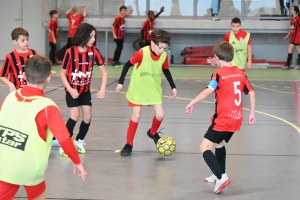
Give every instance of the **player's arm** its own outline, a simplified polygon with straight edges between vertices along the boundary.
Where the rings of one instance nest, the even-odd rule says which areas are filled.
[[[66,11],[66,15],[68,15],[72,10],[72,8],[70,8],[70,9]]]
[[[114,39],[118,39],[118,37],[116,35],[115,31],[115,27],[118,23],[119,22],[118,18],[116,18],[111,28],[112,30],[113,37]]]
[[[283,38],[285,40],[290,36],[291,32],[291,30],[290,30],[287,35]]]
[[[248,44],[247,48],[248,54],[248,59],[247,66],[250,71],[252,68],[252,48],[251,44]]]
[[[253,90],[249,92],[250,104],[250,110],[248,122],[249,125],[253,125],[256,121],[255,114],[255,101],[256,103],[255,97],[255,93]]]
[[[69,133],[65,125],[64,121],[58,108],[54,106],[48,106],[46,110],[43,112],[47,112],[46,117],[47,122],[47,126],[55,137],[59,143],[61,147],[68,156],[71,159],[75,166],[74,168],[78,168],[81,172],[82,174],[80,175],[83,181],[85,180],[87,174],[84,168],[81,163],[81,161],[76,150],[73,142],[69,136]],[[75,169],[74,172],[75,174]]]
[[[176,95],[177,97],[177,91],[176,86],[173,79],[170,71],[169,68],[168,56],[166,56],[166,58],[164,62],[162,67],[163,71],[164,74],[171,87],[173,92],[173,96],[171,98],[172,100],[175,99]]]
[[[57,43],[54,31],[55,31],[54,28],[54,24],[51,23],[50,29],[52,38],[53,39],[53,43],[56,44]]]
[[[164,13],[164,6],[160,8],[160,12],[159,12],[154,16],[155,20],[158,16],[159,18],[159,16],[163,11]]]
[[[146,39],[144,36],[145,30],[147,26],[147,19],[143,24],[142,28],[141,29],[141,34],[143,42],[145,43],[145,39]]]
[[[6,57],[3,63],[0,73],[0,81],[4,84],[8,86],[9,86],[10,93],[11,92],[15,90],[16,90],[16,88],[14,84],[7,79],[10,67],[10,61],[8,57]]]
[[[57,8],[58,16],[60,13],[60,7]]]
[[[193,110],[195,104],[200,101],[204,99],[214,92],[217,88],[218,87],[218,83],[215,79],[211,80],[207,88],[204,90],[195,98],[186,106],[186,112],[187,114],[191,114]]]
[[[87,15],[87,11],[85,5],[82,5],[83,11],[83,17],[86,17]]]
[[[95,48],[95,61],[96,63],[99,67],[102,74],[102,83],[99,91],[97,95],[97,98],[101,99],[105,98],[105,93],[108,77],[108,75],[107,70],[105,66],[101,55],[98,49]]]
[[[68,82],[66,74],[67,74],[67,71],[71,65],[71,57],[69,52],[68,50],[65,54],[65,56],[62,63],[62,68],[60,70],[60,77],[64,85],[67,90],[71,95],[74,99],[77,98],[78,98],[79,94],[77,90],[72,88],[70,85],[70,83]]]
[[[119,79],[118,84],[116,88],[117,93],[118,92],[121,92],[121,90],[123,86],[125,79],[125,78],[130,67],[134,65],[135,64],[130,62],[132,61],[129,60],[124,64],[121,75]]]

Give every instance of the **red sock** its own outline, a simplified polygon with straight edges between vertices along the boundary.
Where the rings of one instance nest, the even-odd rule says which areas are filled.
[[[131,145],[132,147],[133,145],[133,140],[138,126],[138,122],[135,122],[130,119],[129,125],[127,131],[127,143]]]
[[[152,122],[152,126],[150,130],[150,134],[153,135],[156,133],[161,124],[163,120],[159,121],[154,115]]]

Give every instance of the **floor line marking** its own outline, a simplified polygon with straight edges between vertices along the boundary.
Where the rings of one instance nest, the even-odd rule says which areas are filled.
[[[276,92],[287,94],[293,94],[294,96],[294,93],[292,92],[288,92],[277,90],[264,87],[259,86],[251,83],[251,85],[262,89],[271,91]]]

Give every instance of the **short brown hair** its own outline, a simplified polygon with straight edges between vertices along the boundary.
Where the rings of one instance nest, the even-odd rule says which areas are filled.
[[[72,13],[76,13],[79,9],[80,10],[79,6],[73,6],[71,10]]]
[[[11,34],[12,40],[18,40],[19,36],[21,36],[21,35],[29,37],[29,35],[28,31],[27,31],[24,29],[20,27],[18,28],[16,28],[12,30]]]
[[[230,43],[223,41],[218,43],[214,46],[213,51],[213,52],[218,58],[219,56],[219,59],[227,62],[231,62],[234,56],[234,51],[233,47]]]
[[[58,14],[58,11],[56,10],[51,10],[49,13],[49,14],[51,18],[54,14]]]
[[[41,55],[35,55],[30,58],[27,61],[25,65],[25,73],[27,82],[31,83],[32,84],[40,84],[44,83],[48,76],[49,77],[50,76],[52,63],[51,62],[49,59]]]
[[[119,12],[120,11],[123,9],[127,10],[127,7],[123,5],[119,8]]]
[[[157,46],[160,43],[164,43],[168,45],[169,47],[171,40],[171,33],[168,32],[164,30],[158,29],[154,30],[153,30],[151,34],[152,38],[152,40]]]

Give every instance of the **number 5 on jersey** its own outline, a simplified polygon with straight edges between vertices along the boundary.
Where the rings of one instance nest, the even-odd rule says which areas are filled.
[[[241,90],[237,87],[240,85],[240,81],[235,81],[237,82],[233,82],[234,88],[234,93],[237,94],[238,94],[238,99],[235,99],[234,101],[236,106],[239,106],[241,103]]]

